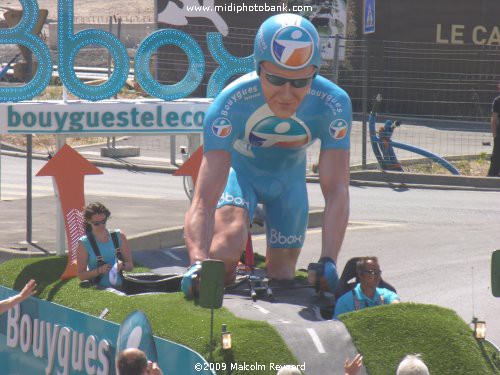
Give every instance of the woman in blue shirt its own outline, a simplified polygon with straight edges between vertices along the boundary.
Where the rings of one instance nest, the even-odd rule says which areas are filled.
[[[133,268],[133,262],[130,249],[127,242],[126,236],[117,229],[118,239],[118,244],[124,260],[117,259],[115,246],[112,239],[111,231],[106,228],[107,221],[111,214],[109,210],[100,203],[96,202],[88,205],[85,209],[84,216],[87,235],[80,237],[79,244],[77,250],[77,261],[78,277],[82,280],[88,280],[95,281],[99,286],[106,287],[121,287],[122,279],[118,275],[120,270],[131,271]],[[103,259],[103,263],[99,264],[97,257],[92,247],[90,238],[92,235]]]

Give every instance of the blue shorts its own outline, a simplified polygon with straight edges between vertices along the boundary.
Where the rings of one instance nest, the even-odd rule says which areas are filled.
[[[304,178],[297,179],[297,181],[292,181],[286,176],[264,174],[258,176],[231,168],[229,174],[226,187],[218,203],[217,208],[230,205],[244,208],[248,213],[250,222],[252,221],[256,205],[261,202],[264,207],[267,238],[267,246],[271,248],[301,248],[304,243],[308,220],[308,201],[306,183]]]

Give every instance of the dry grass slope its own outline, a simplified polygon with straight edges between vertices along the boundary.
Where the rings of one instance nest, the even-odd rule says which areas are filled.
[[[132,1],[114,0],[101,1],[95,0],[74,0],[74,17],[81,17],[96,16],[105,17],[114,16],[126,19],[132,16],[149,16],[153,17],[154,13],[154,0],[136,0]],[[38,0],[39,9],[47,9],[49,12],[49,20],[57,20],[57,0]],[[0,8],[21,8],[19,0],[2,0]]]

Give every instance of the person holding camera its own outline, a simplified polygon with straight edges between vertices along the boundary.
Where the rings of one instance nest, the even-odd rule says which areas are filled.
[[[85,209],[84,214],[86,229],[86,235],[80,238],[77,250],[77,263],[78,277],[83,281],[88,280],[102,287],[112,287],[119,288],[122,283],[121,271],[131,271],[134,267],[130,249],[125,234],[117,230],[111,231],[106,228],[106,224],[111,214],[109,210],[102,204],[98,202],[90,203]]]

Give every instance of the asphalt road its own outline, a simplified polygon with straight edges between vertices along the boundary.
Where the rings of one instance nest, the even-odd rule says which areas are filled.
[[[395,286],[402,300],[437,305],[454,310],[466,322],[470,322],[473,316],[487,322],[487,338],[498,344],[500,340],[500,300],[493,297],[490,288],[490,266],[491,252],[500,246],[500,235],[498,229],[500,218],[500,193],[471,192],[429,190],[408,190],[398,191],[382,188],[351,188],[351,219],[339,261],[340,268],[353,256],[378,255],[385,279]],[[310,308],[317,302],[312,290],[292,291],[292,296],[280,292],[276,293],[277,302],[273,303],[262,300],[253,303],[250,299],[230,296],[225,298],[224,305],[241,317],[266,320],[278,330],[289,344],[300,362],[305,362],[311,374],[320,373],[342,374],[338,365],[347,356],[352,356],[340,324],[330,321],[320,321]],[[162,249],[160,254],[139,254],[140,261],[155,268],[160,272],[169,272],[165,264],[187,265],[187,260],[184,248]],[[321,243],[321,230],[310,228],[298,267],[305,268],[310,261],[316,261]],[[309,196],[312,204],[319,205],[321,201],[319,186],[309,184]],[[265,245],[264,236],[254,236],[254,246],[257,252],[264,253]]]
[[[100,175],[89,175],[85,177],[85,190],[86,194],[109,196],[151,199],[172,199],[185,200],[185,195],[182,189],[182,178],[163,173],[150,173],[109,168],[100,168],[104,173]],[[2,156],[0,167],[0,197],[4,200],[26,199],[26,159],[17,157]],[[32,172],[33,178],[33,197],[43,197],[53,195],[53,184],[51,177],[37,177],[36,174],[47,161],[39,160],[33,160]]]
[[[148,173],[108,168],[102,168],[103,175],[85,176],[85,186],[86,202],[102,201],[112,212],[110,225],[121,229],[129,236],[163,228],[181,225],[189,203],[182,189],[182,178],[163,173]],[[0,248],[19,248],[21,242],[26,240],[26,159],[2,156],[0,176],[0,236]],[[58,204],[54,194],[52,178],[34,176],[46,161],[33,160],[32,238],[39,248],[48,251],[56,251],[56,208]]]
[[[492,250],[500,248],[500,193],[492,192],[373,188],[369,187],[351,187],[351,225],[348,230],[339,260],[340,269],[350,257],[364,255],[375,255],[379,257],[385,279],[395,286],[403,301],[410,301],[435,304],[453,309],[464,321],[469,322],[473,315],[487,322],[487,336],[496,343],[500,343],[500,301],[492,297],[490,289],[490,259]],[[175,225],[181,225],[187,202],[181,189],[181,180],[168,175],[155,173],[141,173],[103,168],[104,175],[86,177],[87,193],[113,206],[113,225],[122,228],[128,235],[164,227],[170,217]],[[290,297],[277,295],[278,303],[271,304],[263,300],[253,304],[247,297],[226,297],[225,305],[239,315],[268,321],[279,330],[299,359],[305,361],[310,373],[325,373],[309,366],[323,366],[331,373],[337,373],[344,357],[354,354],[337,348],[342,347],[342,327],[337,322],[321,322],[310,308],[316,298],[307,290]],[[23,197],[25,160],[2,157],[2,199],[9,192],[13,194],[21,190],[20,196],[1,202],[0,219],[4,228],[26,203]],[[138,251],[134,255],[143,263],[159,270],[165,265],[174,264],[182,268],[187,264],[185,249],[179,248],[143,253],[154,260],[151,264],[146,263]],[[310,229],[299,262],[299,267],[306,267],[309,262],[317,260],[321,241],[320,230]],[[42,207],[42,200],[51,200],[55,208],[55,200],[51,195],[52,182],[46,177],[36,177],[34,190],[40,194],[35,201],[35,207]],[[318,184],[308,184],[310,207],[320,207],[324,204]],[[47,212],[41,212],[34,218],[38,233],[52,231],[52,222],[46,218]],[[255,236],[254,243],[257,252],[262,253],[265,245],[263,236]],[[0,231],[0,241],[15,231]],[[42,165],[35,161],[34,172]],[[171,257],[172,252],[179,260]],[[11,211],[2,208],[9,207]]]

